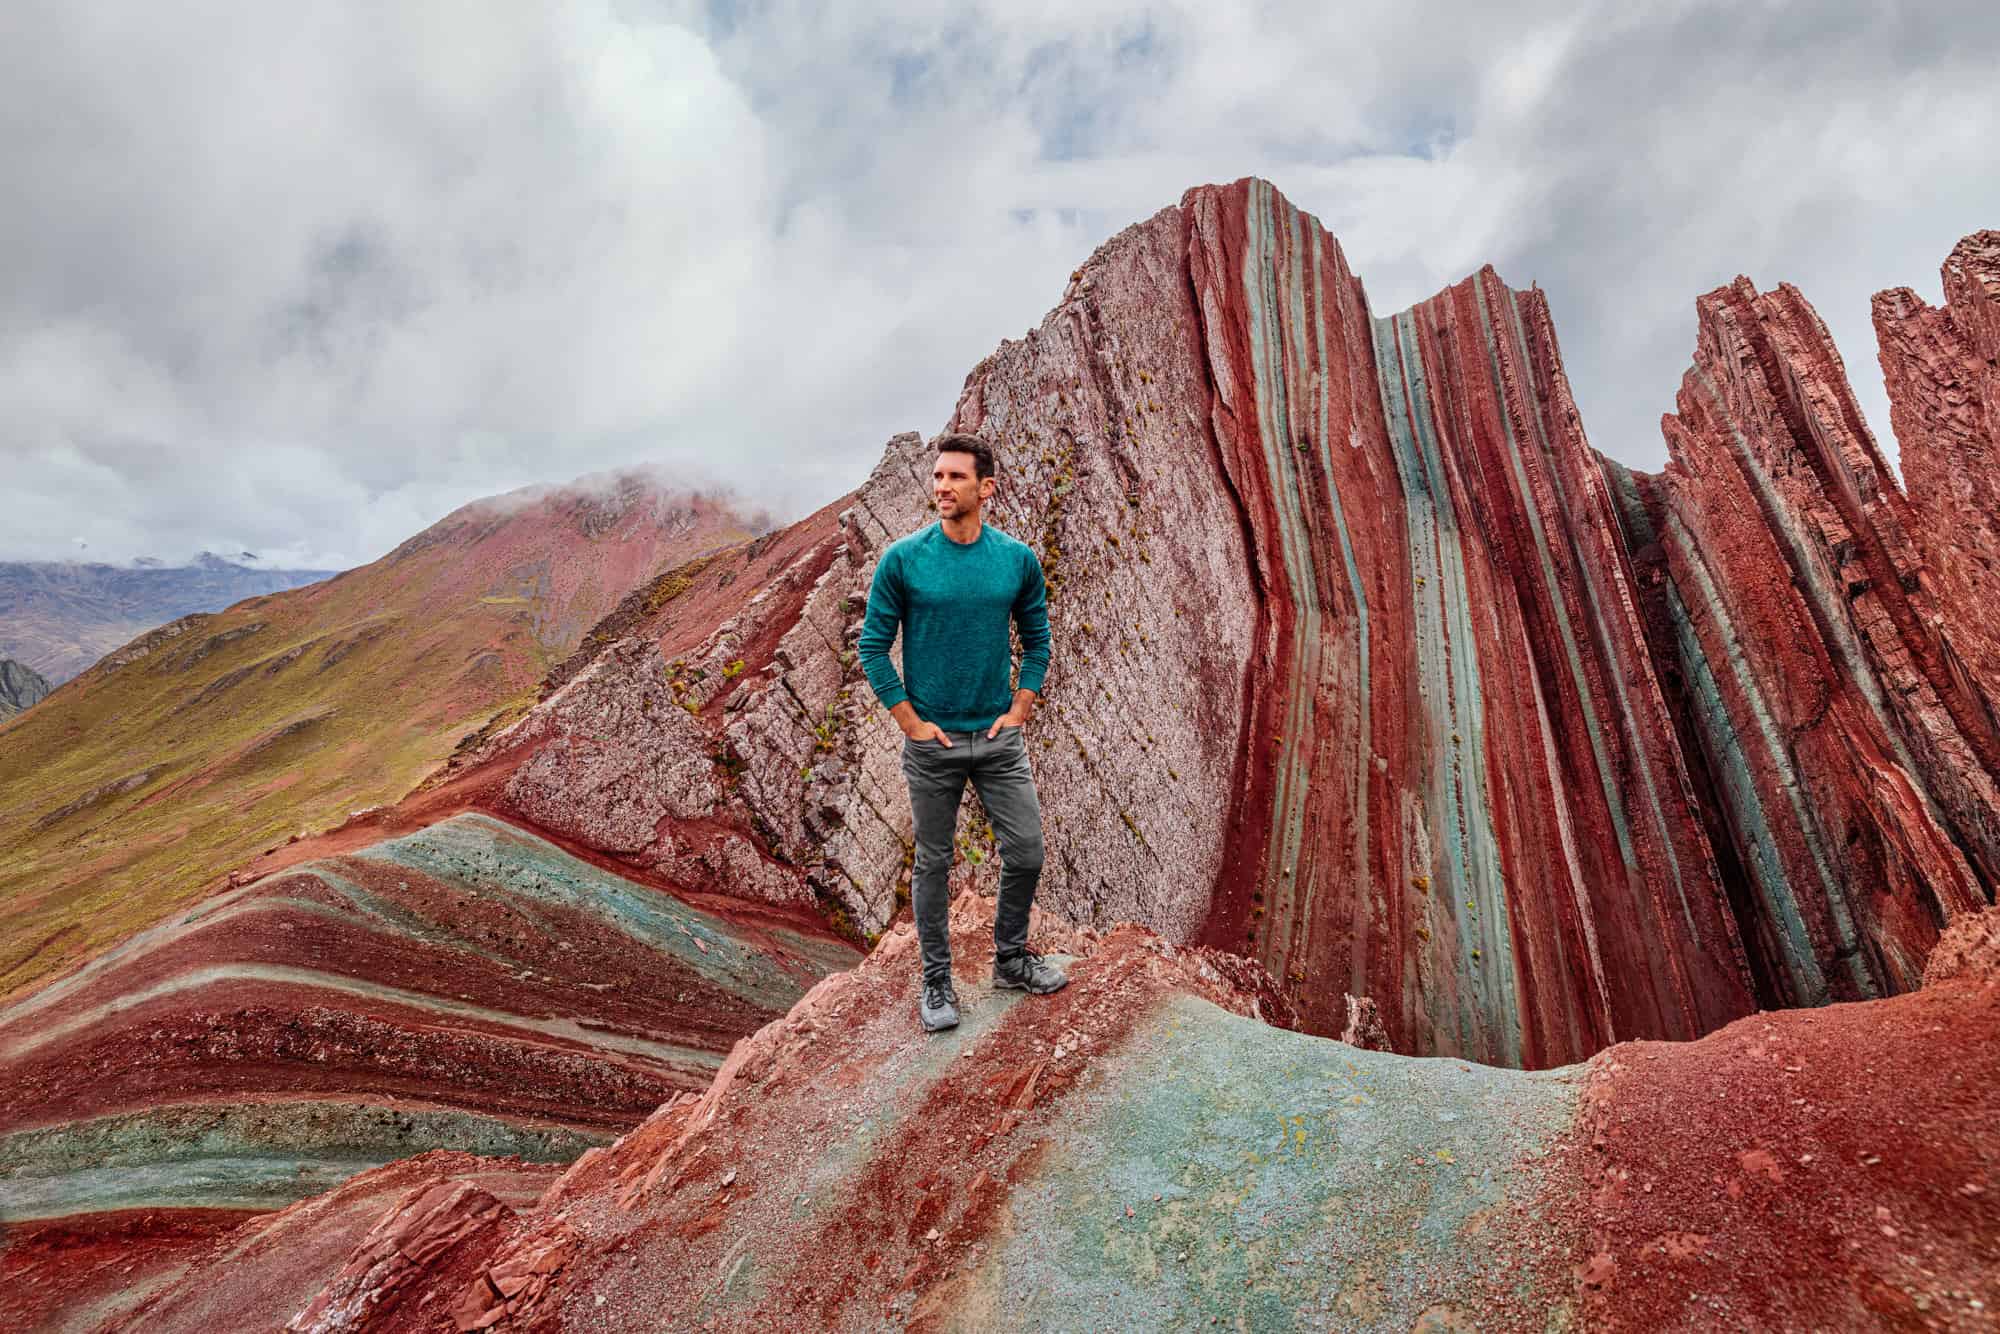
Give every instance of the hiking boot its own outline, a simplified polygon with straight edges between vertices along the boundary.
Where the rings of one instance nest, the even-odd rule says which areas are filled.
[[[957,1005],[958,999],[951,983],[947,982],[924,982],[919,1003],[919,1016],[922,1027],[927,1032],[935,1032],[956,1027],[960,1021]]]
[[[993,985],[996,989],[1018,989],[1041,995],[1058,991],[1067,985],[1068,978],[1062,970],[1031,949],[1025,949],[1018,954],[1008,957],[995,957]]]

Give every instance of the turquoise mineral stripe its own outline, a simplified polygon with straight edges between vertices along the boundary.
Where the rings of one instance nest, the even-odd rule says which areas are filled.
[[[535,1163],[566,1163],[613,1138],[604,1132],[442,1108],[303,1101],[170,1105],[0,1136],[0,1223],[129,1208],[274,1208],[332,1187],[360,1170],[430,1150],[451,1149],[492,1157],[513,1155]]]
[[[1313,747],[1306,742],[1316,720],[1315,704],[1325,673],[1323,627],[1324,618],[1312,537],[1317,528],[1305,504],[1307,463],[1302,451],[1286,447],[1291,441],[1277,440],[1302,517],[1301,530],[1307,535],[1306,561],[1314,580],[1306,599],[1311,607],[1310,626],[1303,629],[1301,669],[1295,676],[1300,724],[1297,739],[1289,734],[1285,745],[1293,766],[1292,809],[1288,814],[1286,833],[1291,850],[1283,865],[1287,895],[1288,952],[1310,957],[1315,916],[1313,902],[1318,865],[1306,866],[1300,853],[1311,778],[1310,763]],[[1307,340],[1304,225],[1307,215],[1286,203],[1289,280],[1286,287],[1285,326],[1289,332],[1289,363],[1278,366],[1281,371],[1296,371],[1299,384],[1317,385],[1318,379],[1305,377],[1306,368],[1314,364]],[[1282,420],[1292,422],[1289,400],[1293,378],[1287,373],[1281,383],[1288,411]],[[1318,393],[1323,402],[1323,391],[1308,387],[1308,395]],[[1350,939],[1360,936],[1361,931],[1349,931]]]
[[[1520,1017],[1505,889],[1485,791],[1483,717],[1476,646],[1470,626],[1462,550],[1429,415],[1429,400],[1413,318],[1408,313],[1372,320],[1379,384],[1394,459],[1404,495],[1412,569],[1424,583],[1413,595],[1421,702],[1431,723],[1430,743],[1449,752],[1449,765],[1430,765],[1428,807],[1443,826],[1444,858],[1432,868],[1444,871],[1438,897],[1448,904],[1459,929],[1459,973],[1479,1002],[1478,1013],[1454,1015],[1460,1051],[1489,1053],[1491,1058],[1518,1065],[1521,1047]],[[1474,756],[1468,781],[1465,755]]]
[[[1675,635],[1676,660],[1692,694],[1701,746],[1720,779],[1722,801],[1739,839],[1748,843],[1748,868],[1767,917],[1779,924],[1781,963],[1792,1004],[1816,1005],[1827,1000],[1826,983],[1814,957],[1797,900],[1749,765],[1742,732],[1728,715],[1713,669],[1676,582],[1671,577],[1664,582],[1665,597]],[[1708,611],[1733,656],[1731,672],[1757,718],[1760,733],[1796,816],[1804,815],[1788,753],[1771,748],[1773,732],[1769,713],[1746,668],[1725,610],[1710,597]],[[1645,508],[1630,468],[1604,457],[1600,472],[1607,477],[1628,559],[1633,552],[1662,540]],[[1828,871],[1813,828],[1800,825],[1800,835],[1816,865],[1822,885],[1831,893]],[[1706,569],[1697,568],[1692,545],[1677,541],[1697,581],[1708,582]]]
[[[1296,868],[1307,797],[1305,727],[1318,677],[1319,621],[1317,586],[1293,454],[1280,423],[1290,422],[1273,226],[1274,192],[1267,183],[1252,181],[1248,200],[1243,280],[1248,316],[1259,435],[1278,524],[1282,551],[1296,609],[1291,646],[1293,670],[1286,683],[1286,711],[1273,799],[1273,836],[1269,841],[1264,881],[1276,908],[1271,921],[1289,925],[1298,921],[1291,871]],[[1274,936],[1267,940],[1266,955],[1285,973],[1289,941]]]
[[[1325,389],[1331,371],[1327,361],[1322,278],[1322,228],[1313,226],[1312,252],[1316,346],[1315,363],[1320,385],[1317,444],[1345,570],[1356,611],[1358,741],[1348,765],[1353,786],[1352,800],[1355,822],[1354,899],[1369,902],[1374,894],[1369,861],[1370,819],[1369,800],[1373,769],[1369,618],[1366,591],[1360,575],[1332,463],[1329,436],[1329,396]],[[1352,934],[1349,990],[1356,995],[1368,995],[1368,934],[1358,927]]]
[[[1814,957],[1807,932],[1749,764],[1743,734],[1729,714],[1720,689],[1676,584],[1670,579],[1665,584],[1666,601],[1673,624],[1677,659],[1690,691],[1694,720],[1719,778],[1722,795],[1739,838],[1747,845],[1752,878],[1767,917],[1779,927],[1782,962],[1795,1004],[1816,1005],[1828,1000],[1825,980]],[[1796,803],[1797,793],[1787,757],[1775,755],[1788,796]],[[1814,830],[1801,831],[1825,882],[1825,868]],[[1753,702],[1753,712],[1766,713],[1739,669],[1736,682]],[[1768,751],[1770,738],[1760,721],[1760,733]],[[1725,613],[1712,606],[1711,615],[1719,620]]]
[[[1415,433],[1434,508],[1447,520],[1435,526],[1442,575],[1438,595],[1449,624],[1445,660],[1461,742],[1453,747],[1453,780],[1458,800],[1466,808],[1460,832],[1476,900],[1484,911],[1481,923],[1493,966],[1479,974],[1501,1025],[1508,1064],[1519,1064],[1519,1004],[1505,881],[1497,857],[1498,843],[1490,822],[1491,805],[1486,783],[1483,688],[1459,527],[1432,411],[1427,372],[1420,352],[1416,311],[1399,316],[1397,327]]]
[[[1885,698],[1837,598],[1828,593],[1819,566],[1803,547],[1789,513],[1708,375],[1697,366],[1695,372],[1719,421],[1725,425],[1742,472],[1751,483],[1770,530],[1783,545],[1798,588],[1809,601],[1830,653],[1870,706],[1909,784],[1935,825],[1941,829],[1949,827],[1931,797],[1892,718]],[[1856,933],[1845,894],[1830,894],[1829,906],[1841,944],[1841,953],[1848,960],[1865,997],[1878,993],[1859,957]]]
[[[1623,802],[1605,747],[1600,723],[1574,631],[1533,492],[1530,487],[1511,415],[1504,400],[1500,406],[1510,465],[1540,560],[1544,581],[1557,622],[1576,697],[1583,714],[1604,800],[1612,821],[1622,860],[1634,879],[1642,879]],[[1582,577],[1579,589],[1595,629],[1600,660],[1607,666],[1607,687],[1614,696],[1638,772],[1649,811],[1663,847],[1691,943],[1699,939],[1685,887],[1677,847],[1658,796],[1643,740],[1615,668],[1615,658],[1596,606],[1589,562],[1577,561]],[[1538,414],[1528,412],[1544,474],[1548,476],[1566,518],[1574,518]],[[1494,385],[1502,384],[1494,324],[1483,282],[1474,282]],[[1514,292],[1506,288],[1518,365],[1527,373],[1531,364]]]
[[[409,836],[375,845],[356,855],[366,859],[409,868],[488,897],[524,898],[592,915],[647,946],[670,955],[726,990],[780,1012],[788,1008],[802,991],[801,983],[761,953],[747,947],[720,920],[693,908],[661,891],[641,886],[597,868],[520,829],[479,813],[465,813]]]
[[[1824,837],[1802,791],[1802,780],[1745,653],[1742,642],[1703,557],[1677,514],[1667,511],[1667,538],[1694,583],[1694,590],[1716,631],[1734,682],[1748,707],[1767,756],[1780,775],[1780,786],[1829,904],[1844,904],[1843,894],[1824,845]],[[1786,963],[1801,991],[1816,1002],[1826,999],[1826,983],[1816,963],[1792,886],[1779,861],[1766,904],[1783,926],[1786,940]],[[1733,797],[1740,788],[1756,805],[1755,816],[1769,838],[1769,829],[1736,722],[1726,716],[1715,721],[1715,734],[1707,737],[1710,753],[1725,776],[1725,790]],[[1669,580],[1678,638],[1685,623],[1688,642],[1682,655],[1684,677],[1693,680],[1695,663],[1714,685],[1713,667],[1693,630],[1683,596],[1675,581]],[[1849,959],[1850,972],[1864,995],[1875,995],[1873,984],[1859,964],[1850,935],[1842,939],[1841,950]]]

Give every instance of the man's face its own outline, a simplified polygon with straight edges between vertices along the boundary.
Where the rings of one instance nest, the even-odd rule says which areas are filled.
[[[948,519],[962,517],[975,512],[994,491],[993,478],[979,479],[976,474],[976,461],[970,453],[948,451],[937,454],[933,472],[933,493],[941,518]]]

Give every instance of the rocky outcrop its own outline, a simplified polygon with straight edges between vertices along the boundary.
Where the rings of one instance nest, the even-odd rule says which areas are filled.
[[[1057,658],[1031,741],[1050,845],[1042,902],[1097,926],[1127,920],[1248,953],[1270,967],[1317,1031],[1341,1032],[1349,995],[1370,997],[1395,1048],[1536,1065],[1577,1058],[1620,1036],[1694,1036],[1752,1007],[1753,988],[1642,636],[1605,488],[1579,427],[1544,301],[1484,272],[1408,313],[1375,319],[1333,239],[1261,181],[1200,189],[1100,248],[1041,326],[973,370],[948,426],[985,432],[1000,447],[1002,484],[990,519],[1037,548],[1048,576]],[[868,694],[852,650],[876,553],[928,519],[925,442],[903,435],[859,490],[807,524],[818,536],[692,651],[668,656],[665,686],[712,739],[727,778],[709,813],[665,818],[641,848],[603,830],[655,760],[637,752],[562,791],[576,837],[645,865],[673,863],[690,824],[751,831],[794,890],[759,867],[738,892],[780,899],[806,893],[869,933],[887,925],[907,889],[908,817],[893,727]],[[658,666],[634,645],[600,657],[589,699],[662,700]],[[975,812],[966,829],[966,886],[991,877],[992,839]],[[531,716],[462,759],[469,769],[520,749],[540,723]],[[658,624],[630,598],[617,632],[644,641]],[[703,568],[641,600],[712,586]],[[541,710],[584,714],[568,685]]]
[[[1979,912],[1960,915],[1944,932],[1926,960],[1922,984],[1929,986],[1960,980],[1989,983],[2000,978],[2000,907],[1989,907]]]
[[[1225,1327],[1455,1329],[1872,1328],[1899,1323],[1975,1327],[2000,1298],[2000,1184],[1987,1146],[2000,1091],[2000,989],[1959,979],[1878,1003],[1747,1017],[1696,1043],[1619,1043],[1587,1064],[1534,1072],[1362,1050],[1274,1026],[1277,986],[1242,960],[1122,927],[1104,934],[1040,923],[1038,939],[1072,956],[1072,986],[1046,999],[961,984],[966,1022],[935,1037],[912,1025],[914,936],[899,925],[856,970],[829,978],[733,1051],[705,1092],[680,1095],[614,1144],[586,1153],[531,1203],[504,1210],[474,1185],[431,1176],[389,1199],[373,1232],[319,1262],[326,1279],[295,1329],[334,1312],[376,1311],[369,1329],[1032,1329]],[[131,1314],[128,1327],[178,1331],[192,1294],[301,1292],[300,1272],[277,1251],[227,1262],[224,1245]],[[991,931],[987,904],[965,895],[952,910],[956,954]]]
[[[9,658],[0,657],[0,721],[16,715],[37,703],[50,692],[51,685],[32,669]]]
[[[1905,991],[1919,984],[1923,959],[1948,919],[1985,903],[2000,868],[2000,740],[1991,713],[1955,661],[1918,541],[1919,519],[1897,487],[1853,400],[1839,357],[1816,314],[1794,288],[1763,293],[1743,278],[1700,299],[1698,344],[1674,413],[1663,420],[1671,461],[1659,479],[1605,467],[1621,497],[1626,539],[1648,604],[1655,653],[1731,866],[1739,920],[1769,1004],[1812,1004]]]
[[[2000,710],[2000,635],[1991,613],[2000,602],[2000,231],[1982,231],[1962,239],[1942,266],[1944,307],[1932,309],[1906,287],[1876,294],[1873,311],[1902,475],[1914,519],[1914,534],[1927,559],[1927,579],[1942,606],[1945,668],[1966,678],[1964,686],[1989,716]]]
[[[1236,922],[1273,969],[1332,999],[1340,988],[1375,999],[1397,1050],[1451,1052],[1534,1066],[1578,1057],[1619,1036],[1697,1034],[1746,1009],[1750,997],[1733,926],[1700,830],[1615,550],[1607,499],[1581,432],[1541,293],[1511,291],[1489,269],[1407,313],[1372,319],[1332,238],[1254,181],[1193,202],[1191,267],[1214,378],[1213,433],[1255,549],[1261,642],[1249,661],[1246,796],[1237,806],[1239,871],[1211,921],[1211,939],[1227,940]]]

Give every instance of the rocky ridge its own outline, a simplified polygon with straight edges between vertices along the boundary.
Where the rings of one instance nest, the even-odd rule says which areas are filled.
[[[1699,784],[1737,866],[1738,915],[1767,996],[1780,1004],[1812,1004],[1908,991],[1919,983],[1923,959],[1948,921],[1991,900],[2000,828],[2000,739],[1987,698],[1953,663],[1963,620],[1944,616],[1918,535],[1922,526],[1861,419],[1837,353],[1813,309],[1788,285],[1764,294],[1743,278],[1700,299],[1700,339],[1674,413],[1663,420],[1671,462],[1657,479],[1605,465],[1623,495],[1626,535],[1651,611],[1654,650],[1705,780]]]

